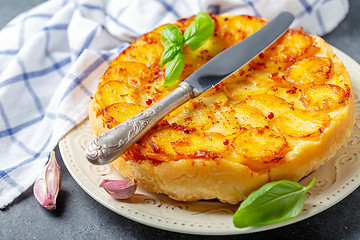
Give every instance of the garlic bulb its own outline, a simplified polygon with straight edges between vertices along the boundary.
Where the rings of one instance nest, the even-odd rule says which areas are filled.
[[[50,155],[48,162],[39,174],[36,179],[34,184],[33,191],[35,197],[43,207],[49,210],[54,210],[56,207],[56,201],[58,193],[60,188],[61,182],[61,175],[60,168],[56,160],[54,150]]]
[[[114,180],[112,180],[104,179],[99,186],[104,188],[104,190],[110,194],[113,198],[118,199],[126,199],[133,195],[135,192],[137,187],[137,183],[135,179]]]

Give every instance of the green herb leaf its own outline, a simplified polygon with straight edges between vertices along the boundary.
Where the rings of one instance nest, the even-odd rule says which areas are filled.
[[[160,61],[160,65],[163,67],[166,63],[172,60],[181,49],[181,47],[176,45],[170,45],[169,47],[165,49],[163,53]]]
[[[214,33],[214,21],[207,13],[201,12],[196,15],[195,19],[186,30],[184,34],[185,44],[189,46],[191,50],[195,50],[200,47],[208,40],[209,40]]]
[[[161,86],[168,86],[176,82],[180,76],[183,70],[184,66],[184,58],[182,50],[186,39],[186,44],[193,50],[197,49],[207,41],[213,35],[214,31],[214,22],[207,13],[198,13],[195,18],[195,19],[185,31],[185,39],[178,27],[173,25],[167,25],[162,29],[161,38],[162,43],[165,49],[163,53],[160,61],[160,65],[163,66],[167,63],[165,75],[165,83]]]
[[[163,85],[161,86],[168,86],[176,82],[180,76],[183,70],[185,64],[184,63],[184,57],[182,53],[183,52],[178,52],[174,58],[169,62],[166,68],[165,75],[165,80]]]
[[[306,193],[315,183],[315,177],[310,184],[305,187],[298,183],[285,180],[268,183],[256,191],[250,194],[248,198],[241,204],[234,216],[233,220],[234,226],[241,228],[251,226],[257,226],[274,223],[292,218],[298,215],[301,211],[303,209]]]
[[[178,27],[170,24],[168,25],[166,25],[162,30],[161,35],[161,39],[162,43],[165,48],[166,49],[173,45],[180,46],[181,48],[184,44],[184,39],[182,33]]]

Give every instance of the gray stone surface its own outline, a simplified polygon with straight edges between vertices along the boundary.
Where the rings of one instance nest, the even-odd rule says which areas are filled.
[[[52,212],[45,211],[37,202],[32,194],[31,188],[8,207],[0,212],[0,239],[211,239],[312,239],[360,239],[360,189],[356,190],[346,198],[339,203],[327,210],[310,218],[288,226],[264,232],[238,236],[199,236],[174,233],[156,229],[134,222],[112,212],[94,200],[80,188],[67,171],[57,150],[57,157],[62,169],[62,186],[58,200],[58,208]],[[344,21],[331,33],[323,37],[326,41],[343,51],[360,63],[360,0],[350,0],[350,12]],[[42,0],[24,0],[20,1],[8,0],[0,0],[0,27],[4,26],[10,19],[42,2]]]

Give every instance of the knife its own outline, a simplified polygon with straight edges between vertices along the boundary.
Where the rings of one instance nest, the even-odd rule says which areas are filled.
[[[224,79],[240,68],[245,65],[264,50],[281,36],[282,36],[294,19],[293,15],[287,12],[282,12],[270,22],[256,32],[235,45],[218,54],[178,85],[176,89],[160,101],[137,115],[107,131],[100,135],[89,144],[86,149],[86,156],[89,162],[96,165],[100,165],[107,164],[113,161],[124,153],[162,119],[171,112],[189,100],[196,97],[219,83]]]

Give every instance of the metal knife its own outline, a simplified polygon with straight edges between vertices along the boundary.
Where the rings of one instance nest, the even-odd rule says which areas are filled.
[[[282,35],[292,23],[294,16],[287,12],[283,12],[276,17],[259,30],[235,45],[225,50],[217,55],[192,74],[187,79],[180,83],[176,89],[160,101],[139,114],[120,124],[100,135],[87,146],[86,153],[86,157],[92,164],[99,165],[108,164],[123,154],[162,119],[171,112],[192,98],[194,98],[221,82],[221,81],[246,64],[264,50]]]

